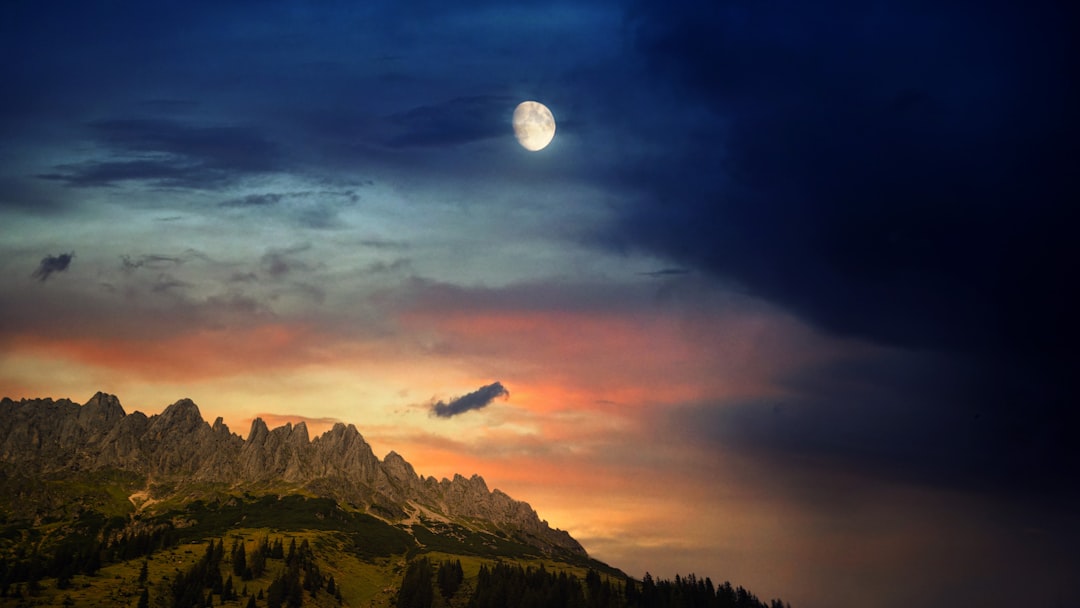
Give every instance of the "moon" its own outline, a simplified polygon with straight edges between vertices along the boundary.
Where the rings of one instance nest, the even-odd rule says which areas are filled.
[[[556,126],[554,117],[550,110],[544,104],[534,101],[523,101],[516,108],[513,115],[513,127],[515,136],[522,147],[533,152],[541,150],[551,142],[555,134]]]

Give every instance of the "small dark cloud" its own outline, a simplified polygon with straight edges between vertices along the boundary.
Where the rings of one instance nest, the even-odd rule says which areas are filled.
[[[156,279],[150,290],[155,293],[163,293],[172,292],[178,290],[184,290],[192,287],[192,283],[181,280],[168,273],[162,273]]]
[[[310,270],[313,266],[296,255],[311,249],[310,245],[306,244],[285,249],[272,249],[263,255],[260,262],[263,271],[273,279],[281,279],[295,272]]]
[[[406,270],[411,267],[411,260],[406,258],[398,258],[389,262],[377,261],[367,266],[365,272],[371,274],[392,274]]]
[[[126,119],[96,122],[90,125],[93,138],[101,145],[111,149],[116,160],[83,162],[56,166],[57,171],[39,174],[39,178],[58,181],[73,187],[92,187],[113,186],[124,182],[143,181],[157,186],[202,189],[219,188],[242,176],[273,171],[278,168],[279,155],[276,145],[253,128],[234,126],[201,126],[166,120]]]
[[[274,193],[271,194],[253,194],[224,201],[218,205],[222,207],[264,207],[278,204],[284,198],[284,194]]]
[[[433,405],[431,411],[435,416],[447,418],[472,410],[484,408],[497,398],[509,398],[509,393],[500,382],[494,382],[466,395],[453,399],[448,403],[439,401]]]
[[[308,228],[322,230],[340,228],[346,224],[341,220],[338,207],[332,204],[318,203],[317,204],[309,205],[296,210],[293,214],[293,220],[301,226]]]
[[[149,181],[164,185],[177,185],[192,178],[199,171],[198,167],[174,160],[134,160],[102,162],[92,161],[73,164],[64,164],[56,166],[57,172],[37,174],[38,178],[60,182],[71,187],[91,187],[112,186],[125,181]],[[203,174],[199,179],[205,182],[209,176]]]
[[[123,271],[130,272],[140,268],[160,269],[180,265],[183,261],[180,257],[151,254],[133,257],[128,255],[121,256],[121,263]]]
[[[258,276],[252,272],[242,273],[239,272],[231,274],[228,280],[231,283],[250,283],[257,282]]]
[[[689,274],[690,270],[682,268],[666,268],[657,270],[639,273],[643,275],[657,278]]]
[[[513,98],[504,96],[472,96],[456,98],[441,103],[416,107],[390,117],[390,121],[401,129],[401,133],[391,138],[387,143],[390,147],[418,147],[456,145],[489,138],[509,133],[509,122],[514,106]]]
[[[208,263],[211,259],[204,253],[198,250],[190,248],[174,255],[159,254],[121,255],[121,270],[129,273],[140,269],[162,271],[173,268],[194,260],[201,260]]]
[[[340,216],[341,210],[356,205],[361,198],[354,190],[308,190],[270,193],[254,193],[218,202],[217,207],[234,210],[240,213],[247,211],[270,214],[282,220],[306,228],[321,230],[340,228],[345,225]]]
[[[408,248],[407,244],[401,241],[394,241],[382,239],[366,239],[358,242],[360,245],[376,249],[392,249],[399,250]]]
[[[53,273],[66,271],[74,256],[74,252],[58,254],[57,256],[47,256],[42,259],[37,269],[32,273],[32,277],[37,279],[43,282],[49,278]]]
[[[32,176],[20,176],[16,177],[0,177],[0,210],[12,210],[22,213],[27,213],[39,215],[52,215],[70,210],[75,204],[49,192],[49,184],[43,184]]]

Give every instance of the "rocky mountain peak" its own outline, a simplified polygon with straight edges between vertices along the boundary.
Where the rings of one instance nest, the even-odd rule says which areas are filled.
[[[302,421],[293,426],[291,438],[294,443],[300,445],[306,445],[310,443],[310,436],[305,422]]]
[[[138,411],[126,416],[116,396],[98,392],[82,407],[67,400],[0,400],[0,465],[14,464],[27,473],[106,469],[133,471],[158,481],[169,481],[181,485],[194,482],[224,483],[233,488],[268,482],[284,484],[363,507],[385,519],[402,522],[423,509],[436,509],[445,519],[482,519],[541,548],[584,554],[584,549],[565,532],[551,529],[527,503],[516,501],[500,491],[490,491],[483,477],[455,475],[452,480],[422,479],[401,455],[391,450],[381,462],[355,426],[339,423],[322,435],[311,439],[306,423],[289,424],[270,430],[262,419],[254,418],[246,440],[231,433],[220,416],[211,425],[205,422],[197,405],[190,399],[180,399],[149,419]]]
[[[223,417],[218,416],[212,426],[212,431],[216,434],[228,435],[231,434],[229,429],[227,425],[223,422]]]
[[[250,443],[260,443],[264,442],[269,430],[265,422],[261,418],[257,417],[252,420],[250,429],[247,436],[247,441]]]
[[[190,398],[185,398],[179,400],[165,408],[165,410],[159,415],[158,422],[172,427],[193,429],[206,424],[197,405]]]
[[[116,396],[102,392],[98,392],[81,407],[79,414],[80,421],[99,421],[106,424],[111,425],[126,415],[124,410]]]
[[[419,480],[418,476],[411,464],[407,462],[404,458],[392,450],[387,454],[383,460],[383,465],[391,477],[403,482],[413,483]]]

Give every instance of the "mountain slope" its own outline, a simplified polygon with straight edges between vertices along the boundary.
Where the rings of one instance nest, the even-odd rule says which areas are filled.
[[[219,417],[212,425],[203,420],[197,405],[188,399],[179,400],[157,415],[126,414],[116,396],[98,392],[82,406],[65,399],[0,400],[0,482],[15,491],[7,496],[24,498],[42,489],[27,483],[29,479],[84,480],[103,475],[125,480],[114,492],[127,491],[134,507],[154,512],[196,498],[240,492],[297,492],[329,498],[392,523],[419,522],[421,528],[457,528],[500,535],[539,550],[543,554],[585,558],[585,550],[567,532],[549,527],[526,502],[517,501],[498,490],[490,490],[479,475],[438,480],[418,475],[410,464],[393,451],[380,461],[354,426],[341,424],[311,440],[304,423],[269,429],[261,419],[254,420],[246,440],[231,432]],[[41,501],[11,500],[7,508],[17,516],[20,503],[41,505]]]

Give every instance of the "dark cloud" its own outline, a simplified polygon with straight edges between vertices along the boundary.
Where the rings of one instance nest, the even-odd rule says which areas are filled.
[[[500,382],[494,382],[466,395],[450,400],[449,403],[439,401],[432,406],[431,411],[435,416],[448,418],[473,410],[484,408],[497,398],[509,398],[509,393]]]
[[[95,122],[90,125],[91,135],[98,144],[113,149],[114,155],[130,157],[119,160],[97,160],[56,166],[57,171],[38,175],[44,179],[60,181],[70,186],[80,187],[111,186],[130,181],[144,181],[158,186],[209,189],[218,188],[242,176],[270,172],[280,167],[277,145],[252,128],[235,126],[202,126],[167,120],[123,119]]]
[[[127,255],[121,256],[121,266],[124,271],[129,272],[145,267],[152,269],[161,269],[175,266],[183,263],[183,259],[179,257],[154,254],[148,254],[134,257]]]
[[[251,194],[226,200],[218,203],[218,207],[233,210],[237,213],[256,212],[262,217],[274,217],[297,226],[319,230],[336,229],[346,225],[341,216],[341,211],[356,204],[361,199],[354,189],[337,190],[301,191]]]
[[[508,124],[516,103],[515,99],[505,96],[474,96],[457,98],[441,103],[416,107],[392,116],[389,120],[402,131],[388,140],[387,144],[392,147],[437,146],[456,145],[509,134]]]
[[[402,272],[411,269],[412,263],[410,259],[404,258],[396,258],[389,262],[381,261],[377,261],[370,264],[363,270],[370,274],[392,274]]]
[[[689,269],[680,268],[665,268],[657,270],[639,273],[643,275],[658,278],[683,275],[690,273]]]
[[[912,403],[935,402],[940,409],[874,405],[885,391],[864,403],[845,394],[809,394],[825,425],[804,425],[809,446],[859,460],[873,447],[897,446],[943,414],[963,416],[982,409],[982,424],[997,420],[976,447],[987,468],[1013,474],[983,476],[1003,487],[1028,475],[1047,482],[1065,471],[1079,472],[1078,458],[1063,450],[1063,428],[1075,428],[1077,418],[1080,323],[1080,302],[1065,285],[1080,254],[1075,234],[1080,184],[1075,178],[1078,90],[1072,75],[1080,66],[1068,8],[1056,3],[861,4],[835,1],[820,3],[638,3],[629,22],[649,86],[678,100],[677,110],[699,118],[695,130],[654,142],[667,159],[634,166],[622,178],[642,195],[607,233],[609,246],[662,255],[777,304],[831,334],[939,356],[950,364],[972,368],[949,384],[918,383],[901,391]],[[902,450],[894,461],[923,471],[917,456]],[[844,437],[830,432],[832,422],[854,425]],[[784,440],[766,444],[784,451]],[[849,437],[868,444],[847,445]]]
[[[278,204],[285,196],[279,193],[271,193],[269,194],[252,194],[237,198],[227,200],[220,203],[221,207],[265,207]]]
[[[0,211],[12,210],[24,213],[47,215],[58,214],[69,210],[75,205],[49,192],[50,185],[32,177],[22,178],[16,178],[0,176]]]
[[[37,269],[30,275],[42,282],[46,281],[53,273],[66,271],[74,257],[74,252],[64,253],[55,256],[48,255],[42,259]]]
[[[1054,11],[1030,9],[891,6],[862,8],[848,3],[744,5],[722,1],[709,7],[642,4],[636,26],[636,46],[653,71],[654,84],[680,92],[711,121],[671,145],[673,164],[647,174],[649,197],[622,221],[614,235],[741,282],[751,291],[781,303],[828,330],[905,346],[973,350],[1018,348],[1062,353],[1080,338],[1073,310],[1078,302],[1056,289],[1077,251],[1072,233],[1080,191],[1071,176],[1077,95],[1072,79],[1049,79],[1075,62],[1056,49],[1075,47]]]
[[[888,480],[919,486],[959,489],[1002,497],[1073,505],[1080,497],[1080,489],[1061,484],[1079,474],[1078,460],[1071,452],[1070,430],[1053,418],[1039,416],[1037,410],[997,407],[998,399],[1019,397],[1028,391],[1018,389],[1035,378],[1016,377],[1006,395],[993,397],[990,390],[999,390],[1003,383],[985,384],[986,363],[923,353],[897,353],[853,359],[803,369],[781,380],[785,396],[734,402],[696,404],[667,411],[669,429],[680,436],[746,454],[790,472],[799,471],[811,479],[828,471],[841,471],[858,479]],[[835,489],[816,489],[812,483],[802,489],[824,504],[837,497],[825,495]],[[982,399],[971,399],[980,383]]]
[[[193,287],[193,283],[182,280],[168,273],[161,273],[155,279],[150,289],[155,293],[160,293],[181,292]]]
[[[313,266],[298,255],[311,249],[310,243],[283,249],[273,249],[266,252],[259,261],[264,272],[273,279],[282,279],[291,274],[312,270]]]

